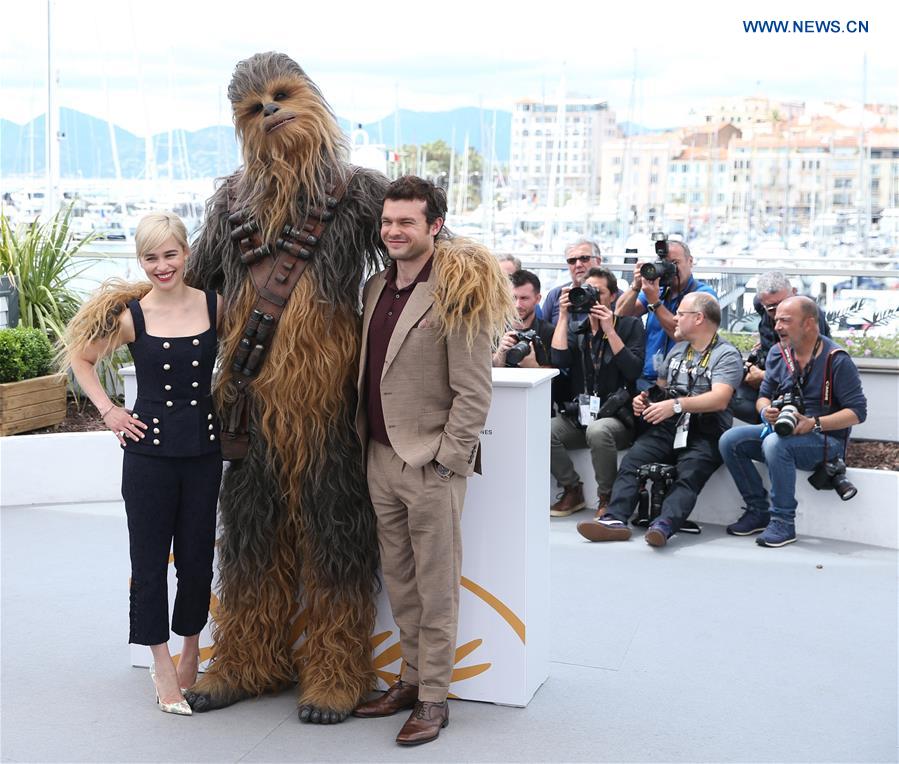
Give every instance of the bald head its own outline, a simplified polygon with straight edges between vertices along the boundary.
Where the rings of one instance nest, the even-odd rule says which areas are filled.
[[[800,295],[787,298],[782,304],[787,305],[787,307],[796,306],[802,319],[810,318],[814,318],[817,323],[819,312],[817,304],[809,297]]]
[[[819,333],[818,317],[819,313],[816,303],[807,296],[792,296],[784,300],[777,306],[775,318],[775,330],[783,342],[787,341],[795,347],[803,348],[810,343],[814,343]]]

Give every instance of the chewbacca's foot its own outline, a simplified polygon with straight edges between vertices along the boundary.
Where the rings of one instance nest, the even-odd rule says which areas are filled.
[[[345,720],[349,716],[349,711],[330,709],[332,708],[322,708],[308,704],[303,704],[298,707],[298,717],[301,722],[316,724],[336,724]]]
[[[213,674],[206,674],[198,680],[196,684],[182,693],[194,712],[200,713],[224,708],[250,696],[249,693],[227,686]]]

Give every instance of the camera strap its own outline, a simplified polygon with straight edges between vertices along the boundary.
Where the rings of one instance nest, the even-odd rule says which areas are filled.
[[[720,336],[716,333],[711,342],[703,352],[698,363],[693,364],[696,353],[692,345],[688,347],[686,352],[681,356],[675,369],[671,383],[675,383],[678,375],[683,371],[686,371],[688,377],[687,396],[691,395],[696,382],[698,378],[704,375],[709,365],[712,352],[720,340]],[[684,363],[688,364],[685,370]],[[698,374],[693,373],[698,369]]]
[[[788,353],[782,341],[778,343],[779,350],[786,366],[792,378],[794,383],[801,391],[807,382],[822,343],[820,334],[811,353],[811,357],[806,367],[797,373],[798,363],[793,349],[791,346]],[[825,378],[828,372],[825,371]],[[829,359],[827,368],[829,369]]]
[[[833,359],[836,354],[847,352],[842,348],[837,347],[831,350],[827,356],[824,374],[824,382],[822,386],[821,401],[822,410],[827,414],[832,413],[833,403]],[[823,431],[824,441],[824,451],[823,460],[827,460],[827,433]],[[843,456],[845,460],[845,453],[848,448],[848,438],[847,436]]]

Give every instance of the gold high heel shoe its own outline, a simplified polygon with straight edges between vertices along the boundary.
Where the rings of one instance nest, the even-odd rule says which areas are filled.
[[[191,716],[193,711],[185,699],[171,703],[166,703],[161,701],[156,684],[155,664],[151,663],[149,670],[151,678],[154,684],[154,689],[156,689],[156,701],[159,706],[161,711],[173,714]]]

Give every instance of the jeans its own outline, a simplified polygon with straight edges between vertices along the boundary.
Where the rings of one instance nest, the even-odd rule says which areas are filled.
[[[721,437],[719,446],[724,462],[739,490],[748,510],[769,511],[769,496],[753,461],[764,462],[767,466],[771,485],[770,498],[770,511],[772,515],[788,522],[794,521],[797,504],[795,496],[796,469],[812,471],[821,461],[842,457],[846,446],[842,439],[830,437],[826,438],[827,452],[825,457],[825,435],[812,432],[801,435],[780,436],[772,431],[762,441],[759,437],[764,425],[734,427]]]
[[[637,505],[639,497],[637,471],[641,466],[652,463],[673,464],[677,466],[677,479],[662,504],[660,517],[668,521],[675,532],[694,508],[698,494],[721,463],[716,437],[691,433],[687,448],[675,451],[673,447],[677,417],[673,417],[660,424],[654,425],[639,437],[623,460],[612,488],[612,495],[606,514],[627,524]]]
[[[565,415],[559,415],[551,421],[551,444],[550,465],[551,473],[561,487],[574,486],[581,482],[569,454],[569,449],[590,448],[591,455],[598,494],[603,495],[610,493],[617,470],[617,452],[630,446],[633,440],[633,432],[615,417],[606,417],[592,421],[585,429],[581,428]]]

